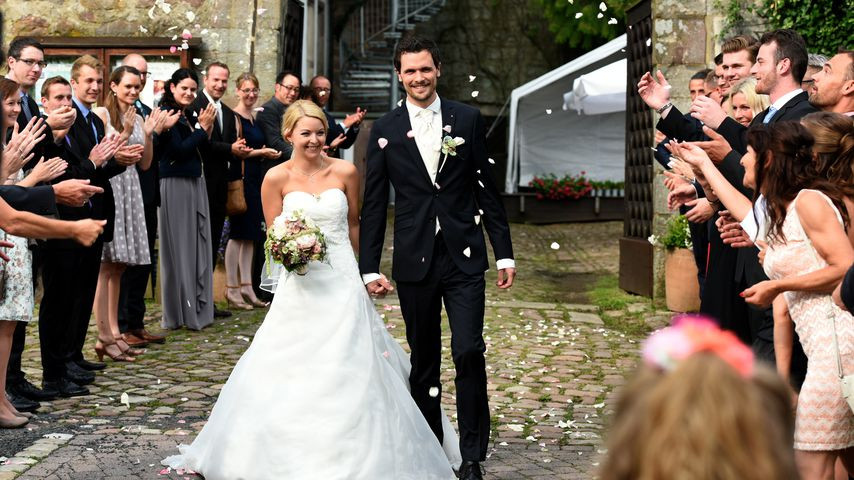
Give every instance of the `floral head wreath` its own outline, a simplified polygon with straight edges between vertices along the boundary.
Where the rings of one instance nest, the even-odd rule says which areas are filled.
[[[681,315],[674,318],[671,326],[655,332],[643,343],[642,356],[646,364],[667,371],[673,370],[680,361],[698,352],[708,352],[714,354],[726,362],[747,379],[753,374],[754,358],[752,351],[737,338],[732,332],[721,330],[716,323],[707,318],[693,315]]]

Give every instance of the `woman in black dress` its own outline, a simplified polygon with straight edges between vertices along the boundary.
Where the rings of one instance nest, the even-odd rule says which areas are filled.
[[[226,298],[230,306],[249,310],[256,307],[264,307],[268,305],[257,298],[253,289],[252,269],[255,244],[264,242],[266,234],[260,192],[262,182],[267,171],[280,162],[281,152],[265,147],[265,138],[263,132],[255,123],[254,108],[259,96],[259,81],[252,73],[243,73],[236,80],[236,94],[239,100],[233,110],[237,117],[238,136],[245,139],[247,147],[252,148],[252,152],[241,162],[233,162],[232,178],[244,178],[244,192],[247,208],[246,213],[229,216],[230,232],[225,254],[226,280],[227,285]]]

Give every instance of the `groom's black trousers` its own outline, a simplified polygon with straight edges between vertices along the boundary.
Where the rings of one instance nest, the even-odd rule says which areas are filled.
[[[402,313],[406,323],[406,333],[411,352],[411,364],[410,383],[412,396],[440,441],[442,441],[441,386],[441,309],[443,300],[450,323],[452,356],[456,369],[456,392],[461,454],[464,460],[484,461],[489,441],[490,425],[485,364],[485,343],[482,335],[485,298],[485,280],[483,274],[469,275],[460,271],[449,255],[441,231],[436,238],[431,266],[425,278],[418,282],[396,282]],[[439,395],[430,396],[430,388],[438,388]]]

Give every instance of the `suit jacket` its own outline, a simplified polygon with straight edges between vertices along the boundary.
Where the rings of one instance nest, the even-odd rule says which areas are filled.
[[[465,138],[465,143],[456,149],[456,156],[450,156],[432,183],[414,139],[406,135],[412,129],[406,107],[401,106],[385,115],[373,124],[368,148],[365,193],[361,215],[359,267],[362,273],[378,273],[386,225],[389,183],[395,188],[393,278],[399,281],[420,281],[427,273],[432,259],[438,218],[449,254],[460,270],[469,275],[482,274],[489,267],[483,230],[485,226],[497,259],[513,258],[509,227],[501,199],[491,176],[491,168],[486,151],[484,121],[478,110],[464,104],[441,99],[442,122],[452,130],[447,135]],[[380,138],[388,141],[384,148],[379,145]]]
[[[283,138],[281,132],[282,118],[287,107],[274,97],[263,105],[262,109],[256,116],[256,124],[260,127],[264,134],[266,142],[266,146],[282,152],[281,161],[289,160],[292,152],[292,148]]]
[[[33,147],[33,159],[22,167],[26,171],[32,169],[41,158],[49,159],[61,155],[62,147],[54,143],[53,134],[50,126],[46,125],[43,133],[45,138]],[[27,100],[30,111],[33,116],[41,116],[46,119],[46,116],[40,114],[38,104],[28,94]],[[28,123],[23,107],[17,118],[17,122],[19,126],[19,131],[25,128]],[[11,136],[11,131],[8,135]]]
[[[203,169],[207,186],[210,205],[212,215],[219,214],[224,216],[227,193],[227,184],[231,163],[237,160],[231,153],[231,146],[237,139],[237,132],[234,113],[228,106],[221,102],[222,112],[222,125],[216,120],[209,141],[204,143],[199,149],[203,160]],[[188,110],[187,118],[191,123],[195,123],[198,113],[208,106],[210,102],[204,92],[200,92]]]
[[[327,153],[332,157],[337,157],[340,151],[351,147],[355,142],[359,133],[359,125],[354,125],[345,131],[344,127],[336,122],[336,121],[327,110],[323,109],[324,113],[326,117],[329,127],[326,139],[326,145],[329,146],[335,138],[342,134],[345,134],[345,140],[334,149],[330,148]]]
[[[160,206],[160,198],[158,184],[159,181],[158,176],[159,158],[153,158],[151,165],[148,170],[143,170],[137,163],[136,167],[140,182],[140,187],[144,205],[147,206]],[[151,108],[137,100],[134,105],[135,109],[143,118],[147,118],[152,112]]]
[[[702,129],[702,122],[688,114],[683,114],[674,105],[667,116],[660,118],[655,127],[668,137],[682,141],[698,141],[709,140]]]
[[[98,116],[92,113],[92,120],[97,132],[97,138],[75,102],[74,107],[77,111],[77,116],[66,137],[61,155],[68,163],[65,173],[53,180],[53,184],[68,179],[89,179],[93,185],[103,188],[104,192],[93,196],[86,204],[80,207],[71,207],[60,204],[57,208],[60,218],[66,220],[75,220],[89,218],[108,220],[99,240],[106,242],[112,241],[115,210],[114,195],[108,179],[125,171],[126,167],[119,165],[113,158],[96,168],[88,158],[91,151],[105,136],[105,126]],[[66,248],[70,249],[85,248],[74,240],[67,239],[61,240],[47,240],[46,245],[51,248]]]
[[[54,191],[52,186],[48,185],[32,187],[30,188],[13,185],[0,185],[0,197],[12,207],[17,210],[29,212],[40,215],[55,215],[57,211]]]

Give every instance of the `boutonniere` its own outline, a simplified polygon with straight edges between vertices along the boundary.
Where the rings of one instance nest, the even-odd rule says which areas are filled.
[[[441,147],[441,151],[444,155],[442,162],[439,169],[440,173],[449,155],[452,156],[456,156],[456,148],[465,143],[465,140],[461,137],[453,137],[446,135],[442,140]]]

